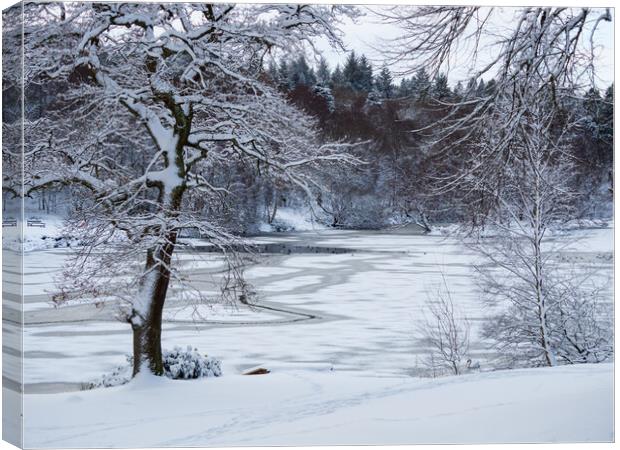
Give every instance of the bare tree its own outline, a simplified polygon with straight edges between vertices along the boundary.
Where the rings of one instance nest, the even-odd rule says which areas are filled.
[[[161,342],[162,311],[171,282],[186,282],[173,267],[172,258],[180,229],[194,227],[225,252],[235,237],[192,211],[186,200],[191,193],[213,194],[224,190],[204,176],[210,165],[237,155],[280,173],[283,178],[312,196],[316,186],[310,174],[322,164],[353,162],[343,145],[320,144],[312,120],[288,104],[262,77],[263,55],[278,48],[304,50],[315,37],[323,36],[336,46],[341,44],[335,24],[339,14],[355,15],[354,8],[295,5],[152,4],[99,3],[28,3],[7,13],[22,16],[24,29],[5,17],[5,39],[24,42],[27,90],[36,84],[61,86],[42,118],[24,124],[26,131],[23,196],[54,185],[74,185],[84,197],[80,210],[75,212],[74,229],[79,230],[85,244],[66,273],[65,288],[59,299],[90,296],[103,299],[120,296],[127,306],[126,317],[134,333],[134,375],[143,369],[157,375],[163,374]],[[20,177],[16,177],[13,189],[20,190]],[[17,51],[4,57],[21,58]]]
[[[587,268],[568,270],[558,262],[562,245],[550,240],[549,234],[573,217],[572,199],[576,195],[569,188],[574,173],[567,143],[566,126],[554,131],[545,126],[553,121],[544,116],[554,111],[541,104],[523,117],[519,131],[519,140],[513,145],[514,161],[502,171],[503,189],[487,192],[499,205],[496,212],[487,217],[491,237],[480,237],[474,246],[487,260],[487,264],[479,268],[488,303],[501,311],[489,320],[484,334],[495,342],[495,348],[513,364],[553,366],[561,362],[576,362],[580,357],[569,356],[580,349],[584,360],[587,347],[593,359],[600,359],[608,352],[609,330],[594,311],[605,314],[598,305],[598,289],[587,290],[585,281],[592,277]],[[579,280],[581,286],[576,286],[573,280]]]
[[[418,327],[417,335],[419,344],[424,346],[428,352],[423,361],[425,368],[433,374],[448,372],[458,376],[464,369],[463,364],[469,349],[469,340],[470,326],[468,320],[455,306],[444,275],[442,273],[442,283],[426,302],[426,310],[428,314]]]

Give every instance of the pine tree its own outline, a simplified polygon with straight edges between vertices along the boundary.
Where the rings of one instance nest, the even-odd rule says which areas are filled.
[[[451,95],[451,91],[448,84],[448,79],[445,74],[439,73],[435,78],[432,89],[432,95],[435,99],[440,100],[444,100],[448,99]]]
[[[313,86],[316,82],[316,77],[312,68],[308,64],[304,56],[302,54],[291,66],[289,72],[289,85],[293,88],[300,85],[307,86]]]
[[[484,97],[486,92],[486,85],[484,79],[480,79],[480,80],[476,88],[475,95],[479,98]]]
[[[602,97],[599,90],[593,87],[585,95],[583,100],[584,120],[585,127],[588,131],[592,138],[603,144],[609,144],[613,143],[613,84],[606,90],[604,97]]]
[[[368,94],[365,104],[365,108],[373,107],[374,106],[380,106],[382,103],[383,98],[384,98],[382,93],[378,90],[377,86],[374,86]]]
[[[476,94],[477,83],[475,78],[470,78],[465,89],[465,94],[466,98],[473,98],[477,95]]]
[[[325,58],[321,56],[319,63],[316,73],[317,83],[325,87],[329,86],[331,78],[329,67]]]
[[[412,81],[411,79],[403,78],[398,89],[398,95],[401,97],[409,97],[413,95],[414,93]]]
[[[413,94],[417,96],[418,99],[424,99],[429,95],[431,87],[431,82],[430,78],[428,74],[424,68],[420,68],[412,79],[412,86]]]
[[[465,90],[461,81],[459,81],[455,87],[453,93],[454,91],[454,95],[459,99],[463,98],[465,94]]]
[[[335,99],[331,90],[329,87],[319,84],[317,84],[314,88],[313,92],[318,96],[324,99],[326,103],[328,112],[332,114],[335,110]]]
[[[330,84],[332,89],[339,87],[342,87],[345,83],[345,78],[343,72],[340,67],[340,65],[337,65],[333,72],[331,76],[331,80]]]
[[[383,98],[392,98],[394,89],[392,75],[388,68],[384,66],[378,76],[375,83],[377,89]]]
[[[613,140],[614,108],[614,84],[612,83],[606,90],[602,106],[601,107],[601,123],[602,129],[601,136],[603,140],[612,144],[611,152],[613,153]]]
[[[485,95],[488,96],[494,95],[497,87],[497,83],[494,79],[490,79],[486,84],[484,91]]]
[[[599,109],[600,108],[602,99],[599,90],[593,87],[592,86],[584,96],[583,104],[586,111],[593,119],[597,117]]]
[[[364,92],[370,92],[373,87],[373,73],[372,66],[369,62],[365,55],[362,55],[359,60],[359,66],[357,80],[357,89]]]
[[[290,90],[292,86],[290,84],[290,71],[289,66],[286,60],[282,59],[279,64],[277,77],[278,87],[284,90]]]
[[[342,73],[344,80],[344,84],[353,89],[356,89],[359,71],[359,67],[358,60],[353,50],[349,55],[347,59],[343,68]]]

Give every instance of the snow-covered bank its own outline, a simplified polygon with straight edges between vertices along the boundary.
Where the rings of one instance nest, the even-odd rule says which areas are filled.
[[[258,226],[258,230],[262,233],[267,233],[277,231],[313,231],[326,229],[325,225],[315,218],[310,210],[305,209],[283,208],[279,208],[277,211],[273,221],[271,224],[263,223]]]
[[[7,221],[14,220],[15,225],[11,226],[3,227],[3,237],[2,244],[3,248],[18,251],[30,252],[47,249],[58,248],[75,247],[79,245],[79,239],[72,236],[66,235],[65,221],[61,216],[41,213],[34,215],[31,214],[26,217],[26,222],[16,219],[17,214],[13,216],[8,216]],[[23,236],[19,233],[23,232]]]
[[[297,371],[259,376],[225,376],[221,378],[190,381],[157,380],[153,382],[138,381],[122,387],[75,393],[25,396],[26,447],[103,447],[267,445],[374,444],[605,441],[613,441],[613,364],[601,364],[487,373],[437,379],[419,379],[404,377],[371,378],[350,373]]]

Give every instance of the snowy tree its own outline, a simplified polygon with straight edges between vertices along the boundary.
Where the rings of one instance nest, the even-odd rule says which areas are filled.
[[[383,102],[383,98],[382,94],[375,85],[368,94],[366,99],[365,106],[366,109],[371,108],[375,106],[380,106]]]
[[[432,96],[433,98],[441,101],[445,101],[450,99],[452,93],[448,84],[448,79],[445,74],[439,73],[435,78],[433,82],[432,89]]]
[[[498,162],[504,169],[483,167],[481,171],[492,174],[501,172],[501,182],[476,181],[479,189],[484,190],[500,207],[486,219],[490,229],[487,233],[495,233],[494,237],[480,239],[474,247],[491,263],[480,268],[487,302],[498,311],[485,326],[485,336],[495,341],[495,347],[510,365],[555,365],[560,363],[599,362],[610,357],[612,337],[610,325],[605,318],[611,316],[599,300],[599,287],[593,281],[596,274],[585,268],[578,272],[567,268],[557,259],[561,249],[549,241],[549,234],[574,216],[574,192],[570,187],[574,172],[568,141],[567,125],[554,130],[547,130],[545,124],[555,122],[545,115],[553,114],[553,109],[540,102],[537,108],[529,110],[519,121],[520,134],[513,140],[511,162]],[[492,131],[480,145],[492,145]],[[510,109],[506,106],[506,118]],[[498,124],[504,121],[498,118]]]
[[[475,75],[468,85],[466,99],[455,103],[453,113],[434,124],[432,137],[440,155],[448,155],[446,148],[463,148],[454,170],[436,178],[441,192],[456,191],[462,194],[473,217],[472,225],[490,224],[498,236],[493,240],[482,239],[478,248],[502,273],[484,272],[490,300],[509,305],[487,328],[488,337],[493,337],[504,355],[517,355],[532,364],[554,365],[561,361],[574,362],[575,358],[567,356],[570,348],[596,348],[599,353],[591,359],[600,361],[606,353],[610,335],[600,323],[601,313],[593,314],[596,302],[582,300],[592,297],[579,290],[562,288],[569,284],[553,262],[554,253],[545,249],[544,237],[573,214],[574,198],[569,185],[575,174],[573,150],[568,143],[584,119],[576,114],[572,96],[595,79],[593,36],[604,21],[611,21],[610,10],[558,8],[523,8],[515,10],[515,20],[508,21],[501,37],[487,26],[503,13],[495,8],[467,7],[430,7],[392,8],[383,18],[401,25],[403,33],[388,50],[399,64],[410,63],[410,72],[428,69],[435,73],[448,67],[457,47],[470,44],[474,63],[481,42],[485,41],[493,56],[484,66],[469,66]],[[575,347],[566,336],[576,323],[591,331],[581,334]],[[490,76],[492,81],[485,83],[482,76]]]
[[[432,85],[429,74],[427,72],[424,68],[420,68],[415,74],[415,75],[411,80],[411,87],[414,93],[418,99],[425,99],[430,93]]]
[[[319,62],[316,73],[317,83],[325,87],[329,87],[331,80],[331,75],[329,67],[325,58],[320,56]]]
[[[325,100],[329,112],[332,113],[335,111],[335,101],[334,97],[330,88],[322,85],[316,85],[313,92],[317,95]]]
[[[285,90],[289,90],[292,88],[291,79],[291,73],[290,75],[291,70],[288,63],[285,59],[282,59],[278,67],[277,76],[277,83],[280,89]]]
[[[317,81],[313,69],[308,64],[305,57],[302,55],[290,64],[289,69],[289,86],[293,88],[300,85],[307,86],[313,86]]]
[[[391,73],[387,67],[388,66],[384,66],[377,77],[375,83],[377,89],[381,94],[383,98],[392,98],[393,94],[393,79]]]
[[[358,71],[357,75],[355,79],[355,85],[358,90],[365,92],[371,92],[373,85],[373,71],[372,66],[364,54],[359,58],[358,67]]]
[[[4,57],[20,59],[18,43],[23,37],[27,68],[26,86],[60,82],[64,90],[36,123],[26,123],[24,195],[55,185],[77,185],[85,199],[73,222],[86,245],[67,270],[64,289],[56,299],[121,297],[134,335],[134,375],[143,369],[159,376],[163,373],[161,342],[162,311],[171,283],[185,283],[171,262],[180,229],[192,227],[209,237],[214,245],[224,248],[235,238],[192,211],[187,202],[195,194],[209,195],[224,191],[205,176],[211,166],[236,156],[253,160],[259,166],[279,173],[281,177],[311,196],[315,186],[310,172],[321,164],[352,160],[339,145],[320,145],[312,120],[294,108],[260,77],[264,55],[272,48],[302,48],[318,35],[339,46],[339,35],[333,24],[337,14],[354,14],[354,8],[301,5],[145,4],[98,3],[42,4],[24,4],[23,31],[18,20],[4,30],[5,40],[13,40],[15,53]],[[20,179],[14,179],[14,189],[20,190]]]

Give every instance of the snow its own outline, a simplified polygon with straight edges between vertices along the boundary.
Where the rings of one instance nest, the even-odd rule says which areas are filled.
[[[144,375],[125,386],[83,392],[48,395],[25,395],[25,447],[121,447],[302,445],[533,442],[609,442],[613,440],[613,364],[601,364],[476,374],[438,379],[393,378],[374,378],[348,373],[290,371],[257,376],[235,375],[191,381],[175,381]]]
[[[170,164],[167,168],[159,171],[147,172],[147,179],[152,182],[158,182],[163,184],[166,195],[169,196],[175,188],[179,186],[183,183],[183,179],[179,175],[179,168],[174,164]],[[159,144],[160,148],[164,149],[169,155],[173,153],[172,149],[174,149],[176,138],[167,130],[163,130],[154,135],[155,139]],[[159,128],[159,121],[155,120],[156,123]]]
[[[607,227],[587,228],[576,230],[572,230],[570,234],[570,239],[566,249],[577,252],[612,252],[614,245],[614,226],[612,221]]]
[[[205,321],[212,322],[236,324],[237,323],[248,323],[267,322],[279,317],[274,314],[259,310],[254,310],[244,305],[226,305],[216,304],[210,305],[204,304],[190,305],[169,307],[164,310],[164,321],[184,321],[198,324]]]
[[[312,218],[312,213],[309,211],[304,209],[286,208],[280,207],[276,212],[275,218],[272,224],[263,223],[259,224],[258,230],[262,233],[266,233],[274,231],[278,229],[300,231],[313,231],[326,229],[326,227]]]
[[[441,270],[448,269],[450,286],[458,292],[462,308],[473,317],[480,317],[479,305],[469,273],[471,258],[455,241],[421,235],[400,237],[401,247],[397,246],[399,237],[375,234],[322,232],[320,236],[310,233],[298,235],[299,242],[292,242],[285,236],[286,241],[298,245],[307,243],[308,235],[319,241],[329,237],[329,243],[347,247],[358,245],[368,251],[349,254],[297,254],[270,257],[245,271],[247,278],[259,292],[258,304],[290,311],[285,313],[259,309],[252,311],[240,305],[238,310],[219,306],[198,306],[200,315],[196,323],[167,323],[163,335],[164,347],[190,344],[221,359],[225,373],[237,373],[243,368],[261,363],[275,369],[326,367],[333,364],[340,370],[358,370],[363,366],[379,375],[410,374],[416,364],[415,355],[420,350],[413,343],[413,331],[428,291],[441,279]],[[84,382],[110,371],[124,361],[125,355],[131,353],[131,332],[127,325],[114,322],[98,325],[104,329],[93,328],[93,322],[75,322],[51,327],[34,327],[26,334],[25,347],[27,351],[37,351],[36,357],[25,359],[27,382]],[[193,306],[170,303],[164,313],[167,320],[188,321],[195,319]],[[398,253],[380,253],[388,241]],[[50,253],[40,258],[49,262],[62,254]],[[320,319],[308,320],[305,314],[316,315]],[[192,272],[200,280],[205,272]],[[215,321],[222,326],[211,330]],[[431,251],[441,247],[441,254]],[[56,326],[59,330],[51,339]]]
[[[321,284],[323,278],[319,276],[313,275],[309,275],[307,276],[298,276],[292,280],[283,280],[279,282],[274,282],[269,284],[267,288],[262,290],[267,290],[270,292],[276,292],[293,291],[298,288],[302,287],[306,287],[315,284]]]
[[[165,376],[172,379],[194,379],[206,377],[218,377],[222,375],[220,361],[214,358],[201,354],[198,350],[188,346],[184,349],[178,346],[171,350],[162,349],[162,357]],[[109,374],[106,374],[86,385],[89,389],[93,389],[123,385],[127,383],[131,380],[133,371],[133,358],[128,357],[126,363],[121,365]],[[144,370],[140,375],[136,383],[140,384],[140,380],[149,378],[150,372]]]
[[[9,236],[4,236],[2,244],[4,249],[8,249],[16,251],[32,252],[32,251],[52,248],[60,246],[66,246],[67,242],[71,245],[76,245],[77,241],[73,239],[66,239],[61,242],[58,241],[63,237],[64,221],[60,216],[48,214],[26,214],[27,220],[24,224],[21,220],[17,220],[17,226],[4,228],[2,233]],[[28,226],[27,223],[32,218],[37,218],[46,225],[44,227],[34,226]],[[16,231],[22,226],[24,236],[22,241]]]
[[[162,339],[164,348],[189,345],[222,361],[222,379],[168,383],[157,381],[160,391],[154,396],[148,385],[79,392],[49,393],[74,389],[66,384],[90,382],[123,363],[132,346],[130,326],[107,317],[86,321],[72,320],[74,310],[49,308],[57,322],[26,326],[24,338],[24,371],[27,387],[25,420],[31,446],[234,445],[319,444],[605,440],[611,439],[610,410],[612,367],[608,365],[510,372],[489,372],[488,351],[476,334],[484,312],[471,270],[476,256],[453,237],[358,231],[323,230],[316,232],[277,233],[255,239],[267,243],[284,243],[298,248],[318,246],[352,249],[352,253],[296,253],[265,256],[244,272],[259,294],[256,301],[262,308],[197,305],[201,317],[194,322],[193,307],[173,301],[167,305]],[[469,356],[481,363],[483,373],[435,380],[415,378],[418,359],[425,351],[414,340],[415,325],[421,319],[426,297],[441,281],[443,273],[459,309],[471,320],[473,340]],[[45,290],[70,250],[55,249],[27,253],[24,262],[29,283],[26,316],[38,323],[45,312]],[[553,237],[570,244],[563,252],[567,255],[610,253],[613,249],[609,229],[587,229]],[[191,263],[191,250],[178,250],[179,266],[205,290],[214,287],[205,281],[221,266],[216,254],[202,254],[199,263]],[[246,368],[258,366],[273,371],[264,376],[239,376]],[[604,259],[596,263],[611,277],[614,260]],[[573,236],[583,232],[583,242],[573,249]],[[68,411],[60,417],[49,417],[53,410]],[[508,426],[513,417],[519,426]],[[527,404],[536,414],[527,414]]]

